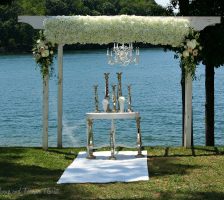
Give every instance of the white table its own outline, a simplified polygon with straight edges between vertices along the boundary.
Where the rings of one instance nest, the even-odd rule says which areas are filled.
[[[138,155],[137,153],[136,157],[144,157],[141,151],[142,147],[141,133],[140,124],[140,116],[138,112],[130,112],[112,113],[102,112],[100,113],[86,113],[87,125],[87,158],[90,159],[94,159],[95,157],[93,154],[93,120],[102,119],[108,119],[112,121],[111,125],[110,140],[111,154],[110,159],[116,159],[115,154],[115,125],[114,120],[117,119],[134,119],[136,120],[137,132],[137,143]]]

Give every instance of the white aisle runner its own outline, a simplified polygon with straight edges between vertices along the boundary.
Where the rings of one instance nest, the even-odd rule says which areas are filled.
[[[93,152],[97,159],[86,159],[86,152],[79,152],[77,157],[67,169],[66,169],[57,183],[57,184],[68,183],[97,183],[120,182],[129,182],[145,180],[149,180],[148,172],[147,159],[147,151],[142,152],[145,157],[141,158],[135,158],[135,155],[137,155],[137,151],[121,151],[116,154],[117,160],[107,160],[110,155],[110,151],[102,151],[100,152]]]

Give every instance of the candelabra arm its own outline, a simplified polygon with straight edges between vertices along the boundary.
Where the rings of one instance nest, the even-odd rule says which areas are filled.
[[[109,101],[110,97],[109,96],[109,74],[111,73],[104,73],[105,83],[105,97],[104,98],[108,100],[109,103]],[[108,103],[107,112],[110,112],[111,111]]]
[[[98,93],[98,85],[94,85],[94,92],[95,98],[94,96],[95,102],[95,112],[99,112],[99,106]]]
[[[117,111],[116,108],[116,101],[117,103],[116,94],[116,90],[115,92],[116,88],[116,85],[112,85],[112,89],[113,93],[112,95],[113,105],[113,110],[111,111],[116,112]]]
[[[120,108],[119,101],[118,100],[121,95],[122,97],[122,72],[115,73],[117,74],[118,84],[117,95],[118,107],[118,111]]]
[[[131,90],[131,85],[128,85],[128,111],[130,112],[134,111],[132,109],[132,103]]]

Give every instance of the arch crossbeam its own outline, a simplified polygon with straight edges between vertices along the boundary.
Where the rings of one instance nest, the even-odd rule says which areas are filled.
[[[182,19],[187,19],[189,22],[191,27],[198,31],[202,30],[207,26],[219,23],[221,22],[221,17],[215,17],[211,16],[207,17],[195,17],[197,16],[191,17],[185,17],[179,16],[173,18]],[[44,29],[43,21],[47,19],[54,18],[58,17],[56,16],[18,16],[18,22],[26,23],[30,25],[35,29]],[[165,18],[171,18],[169,17],[162,17],[158,17],[162,19]],[[147,18],[155,18],[155,16],[151,16]]]

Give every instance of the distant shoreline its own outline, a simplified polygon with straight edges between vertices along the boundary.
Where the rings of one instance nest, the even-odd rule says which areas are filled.
[[[80,51],[80,50],[84,51],[97,50],[95,51],[105,49],[105,52],[107,48],[111,48],[112,46],[112,44],[106,45],[97,45],[91,44],[87,45],[83,45],[77,44],[79,45],[65,45],[64,47],[64,51],[69,52],[76,51]],[[0,55],[14,55],[18,54],[19,55],[28,54],[32,54],[32,47],[29,49],[17,48],[12,51],[13,50],[8,50],[2,47],[0,49]],[[145,49],[164,49],[164,47],[162,46],[156,46],[149,44],[135,44],[134,47],[137,46],[141,48],[142,50]]]

